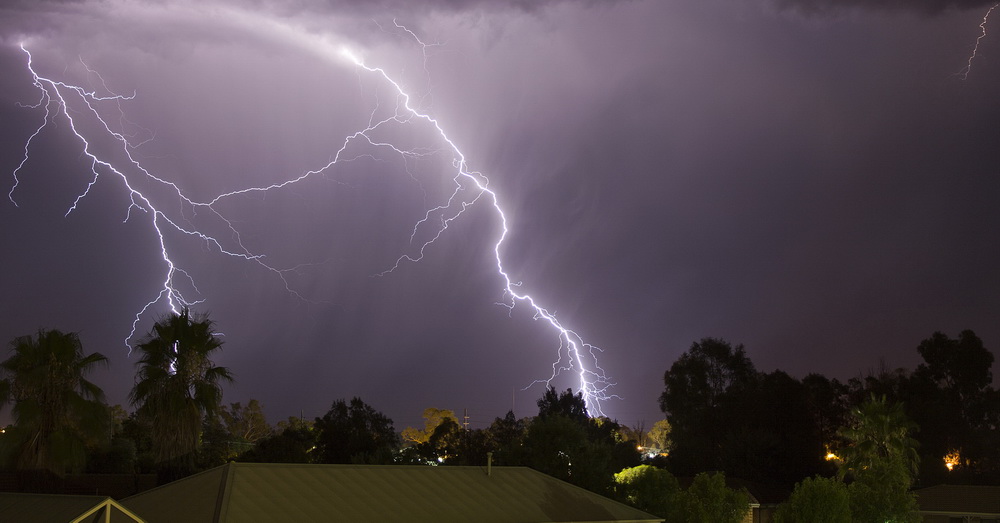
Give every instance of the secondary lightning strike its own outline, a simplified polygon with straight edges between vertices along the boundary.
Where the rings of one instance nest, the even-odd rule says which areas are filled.
[[[970,56],[967,61],[967,65],[960,74],[962,74],[962,80],[966,80],[972,68],[972,62],[977,55],[981,40],[987,35],[987,30],[986,28],[990,14],[998,7],[1000,7],[1000,1],[988,9],[979,25],[981,29],[981,34],[977,38]]]
[[[453,156],[454,186],[444,203],[428,208],[412,228],[410,241],[416,253],[400,255],[393,265],[378,275],[391,273],[403,263],[421,261],[428,247],[441,237],[453,222],[485,195],[500,221],[500,231],[493,248],[496,269],[503,282],[504,306],[512,310],[518,302],[530,305],[536,320],[543,320],[556,330],[559,346],[550,377],[534,383],[549,383],[564,372],[575,372],[579,380],[579,387],[591,415],[604,415],[600,403],[616,396],[608,392],[613,385],[597,362],[598,347],[585,342],[577,332],[562,325],[557,318],[530,295],[519,291],[521,284],[512,280],[504,266],[502,251],[509,232],[507,217],[500,204],[500,199],[485,176],[469,168],[465,155],[434,118],[416,108],[409,93],[382,68],[370,66],[349,51],[342,49],[341,54],[357,67],[374,75],[391,86],[396,98],[395,113],[380,119],[376,118],[377,106],[373,109],[366,127],[348,135],[328,163],[295,177],[272,184],[229,191],[204,201],[197,201],[185,195],[176,184],[156,176],[141,165],[131,152],[135,147],[123,133],[113,130],[95,105],[101,102],[119,102],[134,98],[119,95],[101,96],[80,87],[41,76],[34,69],[30,52],[22,45],[34,83],[40,93],[39,101],[30,107],[44,109],[43,121],[27,140],[22,160],[14,172],[14,184],[8,196],[12,203],[19,183],[18,174],[29,160],[32,143],[47,126],[58,118],[66,119],[72,134],[81,142],[83,156],[89,159],[91,178],[66,214],[72,213],[104,172],[112,174],[121,180],[130,200],[126,221],[131,217],[133,208],[148,215],[165,267],[164,277],[159,292],[137,312],[125,344],[129,347],[139,322],[150,309],[162,302],[174,313],[201,301],[186,298],[180,287],[180,277],[191,290],[200,295],[193,278],[174,261],[168,247],[165,231],[172,230],[197,238],[226,255],[254,262],[277,275],[284,282],[286,290],[301,298],[290,286],[284,273],[294,270],[274,267],[264,262],[264,256],[245,247],[235,226],[212,206],[223,200],[238,195],[282,189],[333,168],[336,164],[363,156],[345,157],[348,147],[356,142],[378,149],[386,149],[406,159],[423,157],[440,151],[407,150],[373,138],[374,132],[388,125],[422,121],[430,125]],[[179,219],[172,219],[130,181],[130,176],[138,176],[169,190],[181,208],[204,209],[220,220],[234,245],[227,248],[218,237],[182,225]],[[77,125],[76,118],[90,117],[104,133],[118,142],[127,166],[120,168],[94,150]],[[416,38],[415,34],[394,21],[394,25]],[[427,44],[417,39],[423,49],[425,62]],[[69,97],[79,106],[71,111]]]

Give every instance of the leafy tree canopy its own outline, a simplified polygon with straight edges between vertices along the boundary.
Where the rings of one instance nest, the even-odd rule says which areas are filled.
[[[426,443],[434,433],[435,429],[445,421],[450,420],[458,425],[458,419],[453,410],[449,410],[432,407],[427,407],[422,414],[425,421],[425,425],[424,429],[420,429],[412,427],[408,427],[402,431],[401,436],[404,441],[417,444]]]
[[[750,510],[748,494],[744,491],[728,488],[725,483],[725,476],[722,472],[714,473],[705,472],[696,475],[692,483],[679,499],[674,508],[675,513],[666,519],[672,522],[676,521],[687,523],[741,523]]]
[[[512,411],[508,411],[503,418],[497,417],[486,431],[490,447],[493,451],[493,459],[496,464],[508,466],[522,465],[519,452],[522,442],[525,437],[529,423],[527,419],[517,419]]]
[[[542,397],[537,402],[539,409],[538,417],[543,419],[555,415],[560,415],[582,424],[586,424],[589,417],[587,412],[586,405],[582,391],[574,395],[570,388],[558,394],[554,387],[549,386],[545,391]]]
[[[668,452],[671,446],[670,437],[672,428],[668,420],[662,419],[654,423],[648,433],[648,437],[651,443],[664,452]]]
[[[667,517],[671,512],[680,492],[680,487],[676,478],[668,470],[648,465],[640,465],[635,467],[627,468],[614,475],[616,496],[622,501],[639,509],[661,517]]]
[[[726,341],[713,338],[705,338],[696,343],[675,362],[665,374],[664,379],[666,387],[660,398],[660,407],[668,416],[688,413],[718,406],[723,395],[732,390],[737,390],[747,386],[756,378],[756,369],[745,353],[743,345],[732,346]]]
[[[316,435],[311,426],[311,423],[291,423],[278,433],[259,439],[252,448],[238,457],[237,461],[246,462],[269,463],[312,463],[312,450],[316,444]],[[289,418],[297,420],[300,418]]]
[[[874,462],[866,469],[857,473],[854,480],[848,487],[852,517],[855,523],[918,523],[922,521],[915,495],[910,491],[911,479],[911,471],[901,459],[886,458]]]
[[[316,438],[315,461],[321,463],[354,463],[387,464],[392,462],[392,453],[398,445],[398,439],[391,419],[356,397],[349,403],[342,399],[334,402],[330,410],[322,417],[315,420],[314,427]]]
[[[230,436],[240,441],[252,444],[264,437],[271,435],[272,429],[266,421],[266,417],[260,404],[256,399],[250,399],[245,407],[239,402],[223,405],[219,413]]]
[[[917,350],[926,362],[918,366],[917,374],[926,376],[950,390],[957,392],[961,397],[966,398],[982,391],[992,383],[992,365],[994,361],[993,354],[985,348],[981,339],[971,330],[961,331],[958,339],[952,339],[940,332],[936,332],[929,338],[922,341]]]
[[[775,523],[798,523],[802,522],[823,523],[851,523],[851,510],[850,499],[847,486],[843,482],[833,478],[815,476],[804,480],[796,485],[790,497],[778,507],[774,517]]]

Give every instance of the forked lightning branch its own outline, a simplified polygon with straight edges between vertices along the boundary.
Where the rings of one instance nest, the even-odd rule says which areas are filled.
[[[558,342],[553,344],[557,354],[548,377],[534,382],[548,383],[562,374],[574,375],[591,415],[603,415],[601,403],[615,396],[609,392],[613,384],[598,363],[599,348],[585,342],[578,333],[564,324],[508,274],[504,262],[504,244],[511,233],[500,196],[489,186],[488,178],[470,168],[465,155],[436,119],[418,109],[404,86],[382,68],[371,66],[351,50],[340,49],[341,58],[393,94],[393,104],[387,115],[382,106],[371,109],[372,117],[353,133],[348,134],[326,164],[276,183],[228,191],[208,199],[198,200],[185,194],[179,185],[147,169],[135,152],[137,145],[119,128],[114,127],[111,113],[121,117],[122,105],[135,102],[136,95],[123,95],[93,90],[38,74],[28,48],[21,46],[39,98],[28,106],[42,113],[41,123],[26,140],[23,159],[14,171],[9,198],[16,206],[19,184],[30,168],[35,140],[51,126],[68,125],[75,147],[88,164],[85,188],[66,208],[69,216],[101,178],[109,177],[123,188],[126,220],[142,218],[149,222],[152,237],[149,248],[157,249],[163,260],[162,281],[157,292],[137,311],[125,344],[129,346],[139,322],[150,314],[167,310],[176,313],[205,299],[171,243],[185,237],[208,245],[211,251],[256,265],[272,274],[288,292],[298,295],[287,277],[292,269],[273,266],[263,254],[245,246],[237,223],[218,210],[218,203],[238,195],[278,191],[331,170],[338,164],[357,157],[348,151],[361,146],[383,154],[399,155],[404,159],[424,156],[427,151],[404,148],[376,135],[384,127],[420,125],[443,145],[451,169],[440,173],[452,186],[444,200],[428,206],[411,230],[411,249],[398,257],[394,265],[377,274],[388,275],[402,263],[422,261],[424,255],[473,204],[489,205],[499,224],[492,251],[504,307],[530,306],[535,318],[550,326]],[[206,214],[223,226],[214,233],[193,225],[178,208]],[[112,153],[94,145],[97,141],[114,144]]]

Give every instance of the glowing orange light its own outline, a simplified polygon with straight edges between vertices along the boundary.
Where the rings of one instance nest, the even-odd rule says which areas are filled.
[[[943,458],[946,468],[951,471],[960,464],[961,457],[959,451],[953,450]]]

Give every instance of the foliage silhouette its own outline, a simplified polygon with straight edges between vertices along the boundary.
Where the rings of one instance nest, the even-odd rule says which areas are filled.
[[[99,353],[84,354],[78,334],[40,329],[35,336],[20,336],[10,342],[11,355],[0,364],[0,372],[4,377],[0,382],[0,405],[12,403],[14,423],[0,439],[0,450],[8,466],[20,469],[47,469],[57,473],[81,470],[85,464],[87,445],[107,444],[110,436],[110,419],[102,389],[83,377],[98,366],[107,365],[108,359]]]
[[[212,355],[222,347],[222,343],[214,334],[214,324],[206,316],[192,317],[188,308],[177,314],[171,314],[158,321],[134,349],[140,353],[137,365],[136,382],[130,393],[130,401],[137,409],[137,414],[150,419],[152,448],[156,461],[162,468],[175,471],[167,475],[181,474],[191,471],[202,432],[204,416],[213,416],[218,412],[222,398],[222,383],[233,381],[232,375],[226,367],[216,366],[212,361]]]

